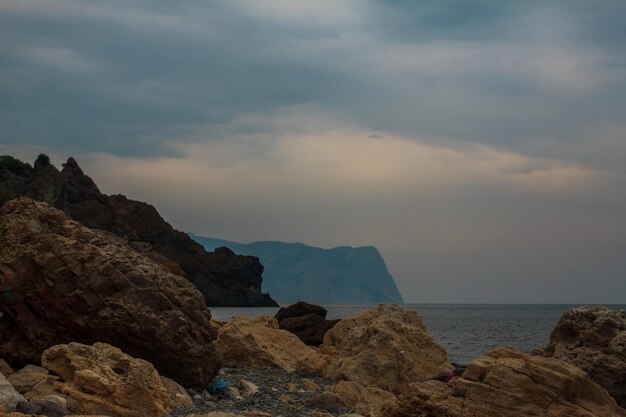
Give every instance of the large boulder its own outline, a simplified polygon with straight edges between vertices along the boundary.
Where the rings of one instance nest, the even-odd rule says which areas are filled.
[[[247,366],[261,368],[279,368],[289,371],[294,371],[298,359],[313,352],[313,349],[307,346],[293,334],[278,328],[278,324],[273,317],[265,316],[259,318],[239,317],[233,319],[218,329],[218,337],[214,344],[223,357],[225,364]]]
[[[578,367],[586,372],[592,380],[607,390],[622,408],[626,408],[626,312],[622,310],[612,311],[603,307],[580,307],[566,311],[552,331],[549,344],[545,349],[545,356],[561,359]]]
[[[488,353],[471,363],[462,376],[452,378],[446,383],[434,380],[412,384],[400,397],[396,405],[389,407],[384,414],[388,417],[557,417],[626,417],[626,411],[618,406],[604,389],[590,380],[584,372],[570,364],[559,360],[526,355],[509,348],[499,348]]]
[[[423,380],[439,375],[443,369],[451,367],[445,349],[434,341],[427,333],[424,325],[415,310],[403,308],[397,305],[380,305],[363,312],[354,317],[343,319],[326,333],[322,346],[299,360],[297,369],[304,373],[335,379],[356,381],[366,386],[375,386],[384,390],[398,393],[405,389],[409,383]]]
[[[172,381],[164,381],[152,365],[145,360],[133,358],[115,347],[102,343],[97,343],[92,346],[74,343],[67,345],[57,345],[45,351],[42,356],[42,364],[45,368],[58,375],[62,379],[54,382],[55,388],[66,398],[68,409],[74,413],[89,414],[101,414],[119,417],[163,416],[182,403],[179,397],[185,391],[177,386],[171,387]],[[191,401],[187,395],[185,404],[191,405]]]
[[[326,309],[318,305],[311,304],[304,301],[299,301],[293,304],[286,307],[281,307],[275,315],[275,317],[279,322],[285,319],[297,317],[301,317],[310,314],[315,314],[322,317],[322,318],[326,318],[327,313]]]
[[[300,301],[289,306],[280,308],[275,317],[278,321],[280,328],[288,331],[294,334],[307,345],[314,346],[318,346],[322,344],[326,332],[332,328],[339,320],[326,320],[327,311],[323,307],[302,301]]]
[[[311,346],[319,346],[323,343],[324,335],[341,320],[328,320],[316,314],[308,314],[300,317],[292,317],[284,319],[279,322],[279,328],[285,330],[295,335],[304,343]]]
[[[108,233],[92,230],[68,218],[63,212],[27,198],[20,198],[5,203],[0,209],[0,305],[0,355],[13,363],[37,363],[43,351],[52,346],[73,341],[85,343],[104,342],[113,344],[133,356],[147,360],[155,365],[160,372],[184,385],[205,386],[209,384],[220,366],[219,356],[212,345],[215,333],[210,324],[211,317],[200,292],[184,278],[166,271],[158,264],[129,247],[124,241]]]
[[[51,164],[39,164],[35,169],[12,172],[0,163],[0,195],[23,196],[47,203],[65,212],[73,219],[93,229],[106,230],[130,242],[133,246],[159,262],[171,272],[185,275],[205,296],[206,306],[278,306],[270,296],[261,292],[263,266],[256,257],[237,255],[225,248],[210,253],[186,234],[175,229],[161,217],[155,208],[147,203],[131,200],[122,195],[103,195],[92,179],[84,173],[74,158],[69,158],[60,171]]]

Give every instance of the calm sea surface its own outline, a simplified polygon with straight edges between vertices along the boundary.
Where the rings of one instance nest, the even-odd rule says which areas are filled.
[[[406,304],[405,307],[415,308],[427,327],[429,333],[446,348],[452,362],[465,364],[478,357],[483,353],[498,346],[510,346],[529,354],[534,348],[546,345],[549,339],[550,333],[564,311],[579,305],[506,305],[484,304]],[[214,319],[224,321],[243,315],[254,317],[262,315],[274,315],[279,308],[218,308],[212,307],[211,312]],[[328,311],[328,319],[348,317],[370,307],[366,305],[330,305],[325,307]],[[626,309],[626,305],[606,305],[611,309]]]

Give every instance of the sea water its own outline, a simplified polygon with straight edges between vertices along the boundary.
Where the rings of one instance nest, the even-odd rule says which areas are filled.
[[[445,347],[452,362],[463,364],[467,364],[487,351],[500,346],[508,346],[513,347],[525,353],[529,353],[535,348],[544,346],[548,343],[551,332],[565,310],[579,306],[577,305],[540,305],[536,304],[530,305],[462,304],[404,304],[405,307],[414,308],[422,318],[430,335]],[[256,317],[263,315],[274,315],[279,308],[231,308],[211,307],[211,312],[214,319],[224,321],[242,315]],[[373,306],[369,305],[327,305],[328,319],[345,318]],[[611,309],[626,309],[626,305],[605,305]]]

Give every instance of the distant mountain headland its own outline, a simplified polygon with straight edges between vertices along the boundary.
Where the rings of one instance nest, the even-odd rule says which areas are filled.
[[[266,293],[261,292],[263,267],[257,257],[237,255],[225,248],[209,252],[183,232],[176,230],[160,216],[156,209],[147,203],[131,200],[122,195],[106,195],[101,193],[92,179],[83,172],[74,158],[69,158],[60,171],[51,164],[48,157],[42,153],[32,166],[8,155],[0,156],[0,203],[22,196],[47,203],[65,212],[73,219],[92,229],[104,230],[124,239],[135,249],[154,259],[171,272],[184,276],[202,292],[207,306],[276,306],[275,301]]]
[[[265,267],[263,285],[281,305],[304,299],[311,302],[324,304],[397,303],[403,302],[393,278],[388,271],[384,261],[377,249],[372,246],[354,248],[345,246],[327,249],[310,246],[300,243],[288,243],[273,241],[262,241],[245,244],[190,234],[191,237],[204,246],[206,250],[213,250],[220,247],[227,247],[241,254],[257,256]]]

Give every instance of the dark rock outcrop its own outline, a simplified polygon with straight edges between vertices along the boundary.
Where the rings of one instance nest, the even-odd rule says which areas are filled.
[[[290,305],[286,307],[281,307],[277,313],[276,313],[275,317],[279,322],[283,320],[288,318],[299,317],[304,316],[310,314],[315,314],[322,317],[322,318],[326,318],[327,314],[327,310],[320,306],[316,305],[303,301],[298,301],[297,303]]]
[[[163,265],[171,272],[185,275],[203,293],[207,306],[277,306],[268,293],[261,293],[263,267],[257,257],[236,255],[232,251],[224,249],[209,253],[186,234],[176,230],[162,218],[154,207],[145,203],[128,199],[121,195],[108,196],[101,193],[91,178],[85,175],[74,159],[70,157],[60,172],[54,165],[38,163],[35,170],[14,172],[4,166],[0,166],[0,194],[5,200],[11,197],[24,196],[47,203],[65,212],[73,219],[90,228],[105,230],[129,241],[131,245]]]
[[[565,312],[551,333],[550,341],[544,352],[544,356],[557,358],[570,363],[585,371],[594,382],[603,387],[609,392],[621,407],[626,408],[626,311],[612,311],[603,307],[578,307]]]
[[[190,235],[208,250],[213,250],[218,247],[225,246],[243,255],[257,256],[265,267],[264,276],[264,286],[280,304],[288,304],[298,301],[305,296],[308,301],[320,304],[395,303],[402,303],[402,299],[394,280],[389,272],[379,251],[374,246],[358,247],[340,247],[325,249],[298,243],[290,243],[271,241],[262,241],[245,244],[193,235]]]
[[[279,323],[280,329],[286,330],[294,334],[303,342],[308,345],[315,346],[320,346],[327,331],[341,320],[326,320],[327,311],[323,307],[307,303],[308,302],[300,301],[292,305],[280,309],[275,316]]]
[[[22,197],[5,203],[0,210],[0,356],[15,364],[38,363],[42,352],[52,346],[69,342],[93,343],[104,342],[112,344],[135,356],[149,361],[163,374],[184,385],[207,386],[220,366],[220,359],[212,344],[216,334],[210,325],[211,317],[200,292],[183,277],[165,271],[160,265],[128,246],[125,241],[109,233],[90,229],[68,218],[66,214],[43,203]]]

